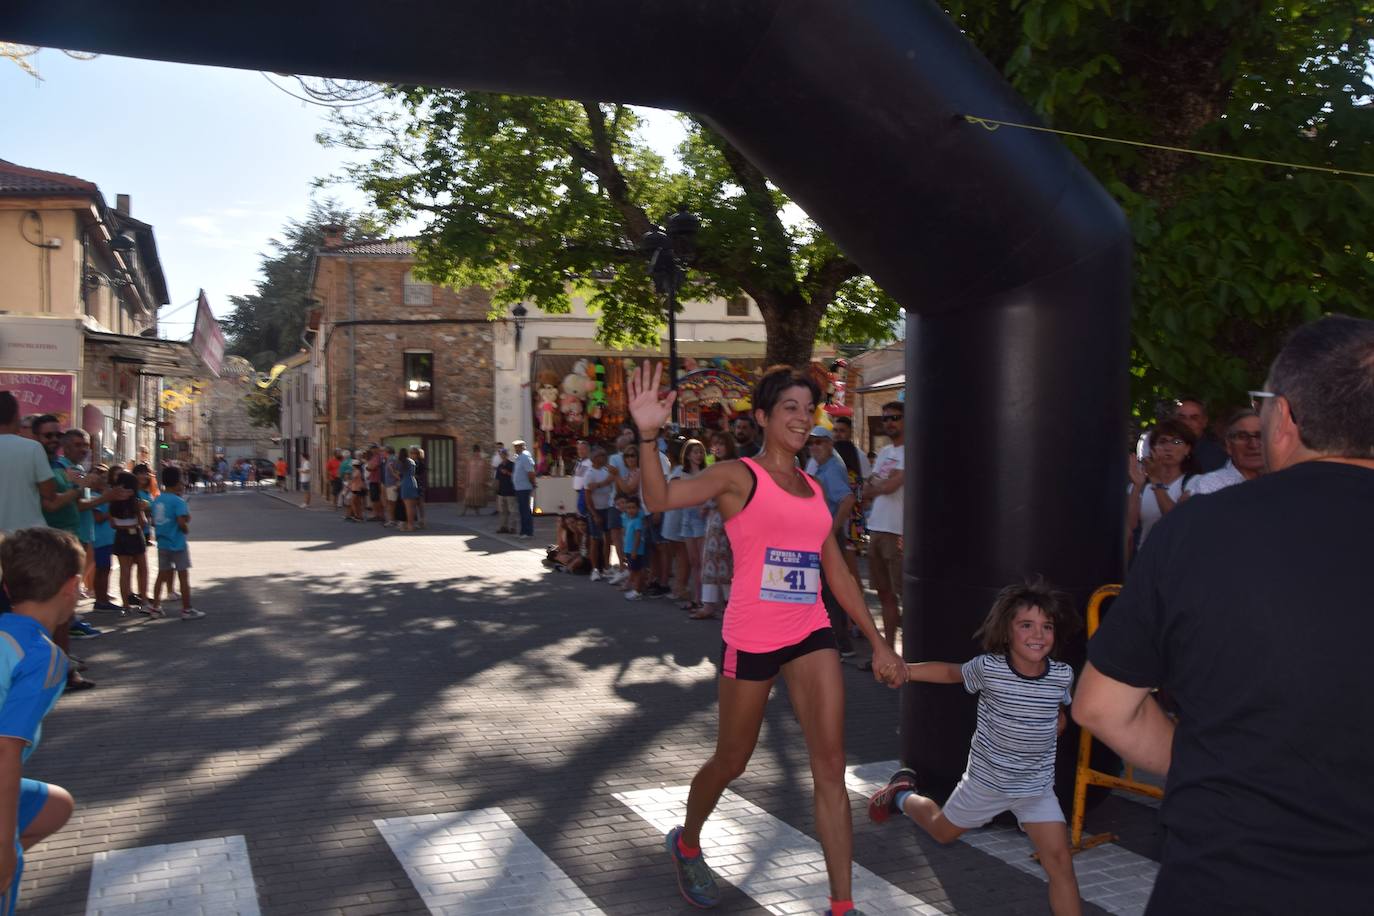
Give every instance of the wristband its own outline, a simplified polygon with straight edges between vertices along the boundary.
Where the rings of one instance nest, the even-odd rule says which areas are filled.
[[[639,444],[642,446],[649,446],[656,447],[656,440],[659,434],[659,429],[646,434],[643,430],[637,430],[641,440]]]
[[[1155,483],[1151,485],[1154,490],[1162,490],[1167,492],[1169,488],[1169,485],[1161,483]]]

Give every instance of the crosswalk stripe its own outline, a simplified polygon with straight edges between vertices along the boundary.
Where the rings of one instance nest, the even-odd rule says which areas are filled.
[[[213,913],[217,916],[261,916],[244,836],[240,835],[95,853],[85,916],[150,916],[154,914],[192,914]]]
[[[473,916],[499,911],[504,914],[567,914],[599,914],[603,912],[520,829],[499,807],[478,810],[375,820],[375,824],[405,870],[430,913],[439,916]]]
[[[1143,913],[1158,872],[1158,862],[1131,852],[1116,844],[1105,844],[1081,852],[1074,856],[1074,867],[1082,898],[1120,916],[1136,916]],[[1046,881],[1045,872],[1031,856],[1034,850],[1022,831],[1013,828],[991,827],[967,832],[961,836],[960,841],[991,855],[1019,870]],[[847,767],[846,782],[852,792],[869,797],[883,786],[900,765],[896,760]]]
[[[813,911],[827,899],[829,889],[823,854],[819,843],[732,792],[726,791],[702,831],[701,842],[708,851],[707,860],[718,876],[734,885],[770,913],[786,914]],[[857,864],[853,869],[855,906],[868,913],[911,913],[934,916],[941,910],[896,887]],[[689,786],[616,793],[615,797],[663,834],[682,822]]]

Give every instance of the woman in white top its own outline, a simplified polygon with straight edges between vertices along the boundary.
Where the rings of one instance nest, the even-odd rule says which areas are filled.
[[[1191,453],[1195,437],[1189,428],[1172,418],[1159,421],[1149,434],[1150,455],[1142,461],[1133,458],[1128,462],[1131,484],[1128,492],[1127,525],[1128,563],[1144,543],[1155,523],[1172,510],[1185,498],[1184,486],[1191,470]]]

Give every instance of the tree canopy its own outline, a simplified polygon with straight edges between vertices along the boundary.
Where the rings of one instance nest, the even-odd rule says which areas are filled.
[[[1289,329],[1328,310],[1373,315],[1374,258],[1363,218],[1374,198],[1374,180],[1248,162],[1220,161],[1159,149],[1171,146],[1353,170],[1374,171],[1374,108],[1368,104],[1374,0],[1178,0],[1150,4],[1121,0],[945,0],[947,13],[1055,129],[1142,141],[1152,148],[1066,137],[1065,141],[1123,206],[1136,237],[1133,393],[1140,408],[1164,394],[1194,393],[1219,403],[1237,403],[1245,388],[1257,385]],[[495,308],[526,300],[552,312],[567,310],[570,285],[600,311],[602,339],[614,344],[656,339],[663,315],[635,246],[644,231],[681,202],[703,216],[701,255],[686,295],[748,293],[767,321],[770,358],[796,363],[808,357],[813,340],[875,340],[890,336],[899,309],[725,139],[688,115],[680,168],[672,169],[636,135],[640,118],[627,106],[393,86],[390,109],[362,116],[342,115],[326,141],[371,154],[350,172],[389,220],[425,219],[418,246],[422,268],[435,282],[480,283],[493,290]]]
[[[1114,0],[947,0],[945,8],[970,37],[1053,128],[1263,159],[1374,172],[1374,107],[1369,105],[1374,9],[1371,0],[1187,0],[1151,4]],[[1374,196],[1374,180],[1185,155],[1169,151],[1067,137],[1065,141],[1124,207],[1135,234],[1133,394],[1141,411],[1162,395],[1198,394],[1219,405],[1241,403],[1245,389],[1259,386],[1284,337],[1296,325],[1332,310],[1374,318],[1374,250],[1365,224]]]
[[[418,87],[393,87],[386,92],[393,105],[361,115],[340,112],[326,142],[368,152],[371,157],[348,171],[388,220],[426,220],[416,246],[420,269],[431,281],[455,285],[480,284],[492,291],[493,309],[503,311],[515,302],[531,302],[550,314],[569,311],[572,295],[582,295],[599,317],[599,337],[608,344],[658,343],[666,307],[651,285],[638,245],[643,235],[681,205],[703,218],[696,259],[682,298],[750,296],[766,324],[770,362],[805,363],[818,337],[840,343],[890,340],[901,310],[756,168],[720,135],[696,119],[683,117],[689,135],[678,151],[682,167],[671,169],[640,135],[643,120],[631,107],[619,104],[542,99]]]
[[[332,200],[312,202],[309,213],[302,221],[288,221],[280,237],[269,240],[270,251],[262,255],[261,275],[254,292],[245,296],[229,296],[233,311],[221,320],[229,354],[243,356],[258,370],[266,370],[283,358],[300,350],[303,345],[301,338],[308,317],[309,273],[316,250],[324,243],[324,226],[335,225],[341,227],[346,241],[376,235],[380,230],[374,220],[353,213]]]

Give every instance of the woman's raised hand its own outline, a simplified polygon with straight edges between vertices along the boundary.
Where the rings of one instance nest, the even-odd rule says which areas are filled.
[[[671,390],[665,397],[659,398],[658,391],[662,375],[662,363],[645,360],[631,374],[627,382],[628,390],[628,410],[642,438],[648,440],[655,438],[660,430],[669,419],[676,392]]]

